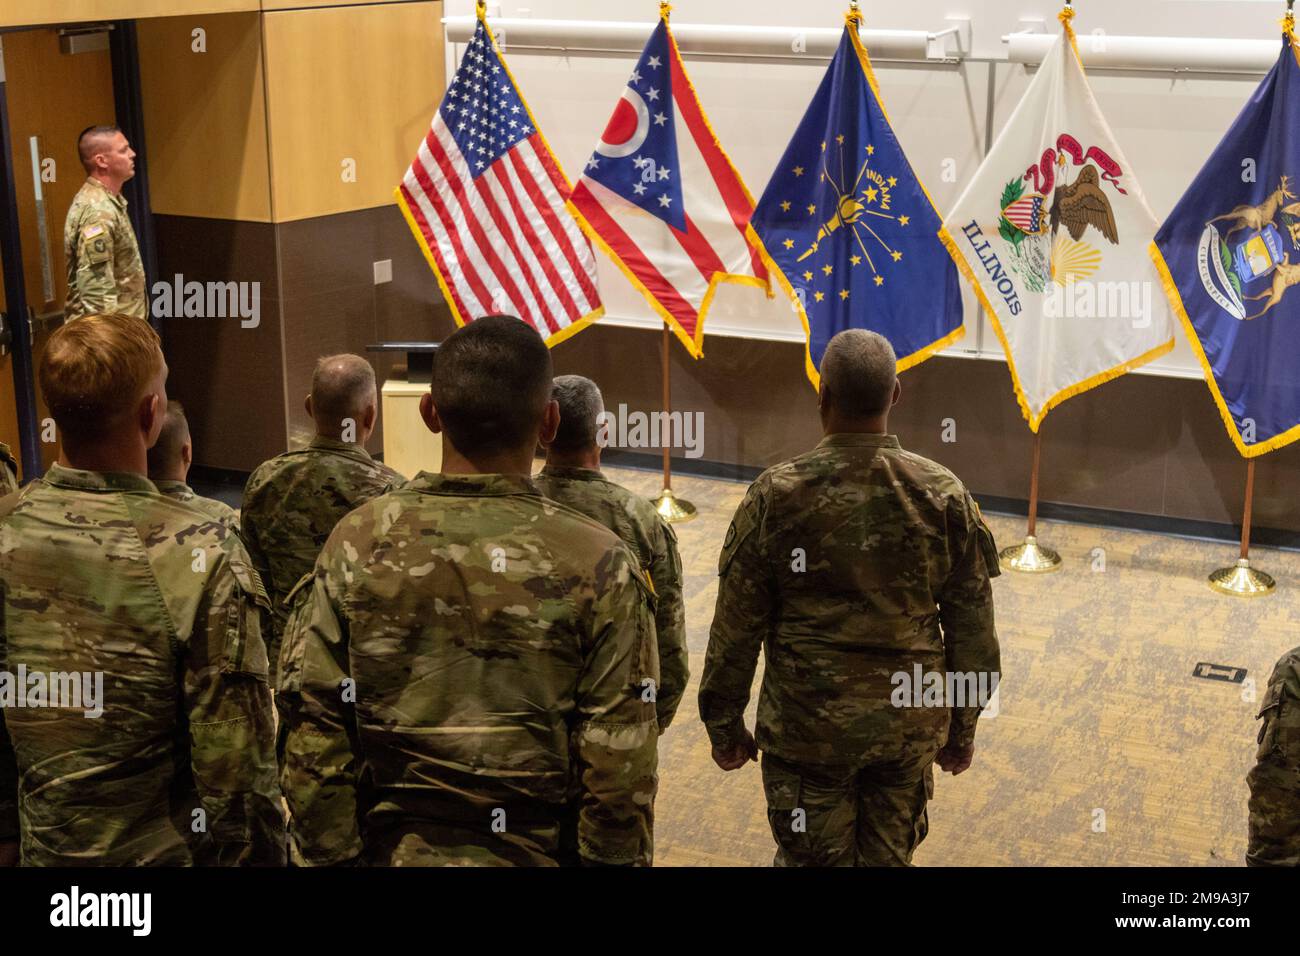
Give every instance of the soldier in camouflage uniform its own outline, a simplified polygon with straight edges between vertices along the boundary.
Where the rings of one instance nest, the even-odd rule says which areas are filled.
[[[294,860],[308,864],[468,865],[649,864],[652,858],[651,810],[656,790],[657,731],[652,689],[659,681],[651,592],[628,548],[610,530],[543,496],[528,476],[538,439],[549,440],[558,425],[549,352],[533,328],[509,316],[488,316],[455,332],[438,349],[432,393],[423,397],[420,411],[430,429],[443,435],[442,474],[421,473],[404,487],[371,501],[342,519],[323,549],[312,575],[297,587],[281,660],[278,696],[284,731],[282,785],[291,810]]]
[[[985,674],[990,695],[1000,666],[989,577],[998,573],[996,548],[973,500],[960,481],[942,466],[904,451],[887,431],[888,411],[898,397],[894,352],[885,338],[859,329],[835,335],[824,354],[819,402],[825,438],[814,450],[766,470],[750,487],[731,524],[719,559],[719,592],[698,700],[718,766],[734,771],[763,751],[762,773],[778,865],[907,865],[927,830],[926,804],[933,791],[932,762],[956,774],[971,763],[980,701],[934,699],[936,706],[895,706],[900,672],[910,681],[915,671]],[[754,741],[743,722],[760,646],[766,658]]]
[[[116,313],[148,319],[148,308],[144,270],[135,234],[127,213],[127,201],[121,193],[124,183],[134,176],[134,153],[125,137],[117,127],[98,126],[84,130],[78,142],[78,152],[88,177],[74,198],[66,218],[64,238],[68,289],[64,316],[70,320],[91,314]]]
[[[198,495],[186,482],[192,461],[193,451],[191,435],[183,407],[179,401],[170,399],[158,439],[148,452],[149,477],[159,491],[166,496],[187,504],[225,525],[233,533],[238,534],[240,530],[239,514],[224,502]]]
[[[612,530],[631,548],[655,592],[657,642],[662,683],[655,696],[660,734],[668,727],[683,697],[689,675],[682,587],[682,570],[675,533],[647,500],[608,480],[600,471],[601,448],[597,441],[598,419],[604,411],[602,395],[594,382],[579,375],[564,375],[554,379],[553,397],[559,404],[560,424],[555,438],[547,447],[547,465],[536,480],[543,494],[578,511]]]
[[[0,589],[5,627],[0,635],[0,672],[103,676],[98,709],[63,697],[59,707],[11,706],[0,711],[0,840],[20,832],[24,865],[284,864],[286,847],[282,805],[276,778],[272,706],[263,633],[270,605],[243,548],[222,524],[159,494],[145,476],[146,450],[157,434],[164,408],[166,367],[155,334],[147,324],[128,316],[93,316],[62,327],[52,335],[41,361],[40,384],[63,440],[61,460],[44,477],[5,500],[0,525]],[[93,460],[102,471],[77,467]]]
[[[283,601],[302,577],[310,573],[321,548],[340,519],[355,508],[403,483],[404,477],[371,457],[364,447],[379,417],[374,371],[362,356],[343,354],[319,359],[313,377],[312,390],[305,400],[305,408],[316,424],[316,435],[307,447],[282,454],[257,467],[246,482],[241,510],[242,534],[272,597],[275,612],[274,635],[271,644],[273,668],[288,612]]]
[[[7,444],[0,442],[0,498],[18,489],[18,469],[17,462]]]
[[[1257,763],[1247,777],[1250,788],[1248,866],[1300,866],[1300,646],[1284,654],[1273,670],[1259,716],[1263,721],[1258,738]]]

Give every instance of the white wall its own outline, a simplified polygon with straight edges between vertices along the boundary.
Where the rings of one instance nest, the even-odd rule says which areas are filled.
[[[1228,78],[1092,71],[1093,89],[1157,216],[1163,220],[1263,77]],[[1019,65],[972,62],[959,66],[877,64],[876,71],[887,109],[911,162],[942,213],[956,200],[978,167],[986,141],[989,83],[993,84],[993,137],[999,132],[1026,87],[1030,75]],[[826,60],[791,63],[723,61],[684,55],[687,68],[719,138],[756,198],[761,194],[826,67]],[[626,82],[636,55],[564,55],[510,50],[506,54],[513,72],[567,174],[577,177]],[[1080,0],[1074,25],[1081,37],[1098,30],[1110,35],[1278,38],[1285,0]],[[1003,35],[1021,29],[1020,17],[1040,18],[1053,33],[1061,4],[1039,0],[863,0],[866,29],[942,30],[947,15],[971,18],[973,57],[1004,58]],[[672,9],[674,23],[729,23],[799,27],[840,27],[848,0],[805,0],[797,5],[767,0],[678,0]],[[802,326],[782,295],[769,302],[757,289],[723,286],[706,321],[706,336],[721,334],[802,342]],[[652,25],[659,9],[656,0],[499,0],[500,17],[641,21]],[[605,323],[659,327],[642,298],[600,253],[600,287],[608,312]],[[968,334],[950,353],[1000,360],[999,345],[963,281]],[[1200,372],[1180,328],[1177,349],[1146,369],[1152,373],[1200,378]],[[473,15],[473,0],[445,0],[447,16]],[[941,171],[946,159],[956,161],[956,182],[945,182]],[[457,65],[463,48],[449,43],[448,71]]]

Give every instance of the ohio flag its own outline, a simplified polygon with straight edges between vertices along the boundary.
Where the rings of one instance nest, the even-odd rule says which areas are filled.
[[[703,322],[719,282],[734,282],[768,288],[767,271],[745,231],[755,203],[713,134],[685,69],[665,16],[654,30],[574,191],[569,205],[586,234],[605,250],[696,359],[702,355]]]

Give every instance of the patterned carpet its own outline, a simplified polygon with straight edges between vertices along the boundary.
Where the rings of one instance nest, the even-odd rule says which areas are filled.
[[[1236,549],[1228,545],[1058,522],[1041,522],[1038,539],[1061,553],[1065,565],[1059,573],[1038,576],[1007,573],[994,581],[1003,664],[999,714],[981,721],[974,766],[959,778],[937,773],[929,836],[915,855],[917,865],[1240,865],[1246,842],[1246,774],[1253,760],[1258,706],[1241,685],[1195,678],[1192,670],[1199,661],[1247,668],[1261,693],[1275,659],[1300,641],[1300,554],[1257,549],[1253,563],[1279,580],[1277,593],[1246,601],[1217,595],[1205,584],[1208,571],[1235,561]],[[746,488],[739,483],[675,476],[674,491],[698,506],[702,516],[677,528],[685,571],[692,684],[673,726],[660,741],[661,786],[656,815],[656,865],[770,865],[773,851],[756,763],[728,775],[715,768],[696,708],[696,692],[716,596],[716,560],[730,517]],[[647,496],[657,495],[662,483],[658,473],[610,468],[610,477]],[[1023,538],[1024,519],[989,515],[1000,547]]]

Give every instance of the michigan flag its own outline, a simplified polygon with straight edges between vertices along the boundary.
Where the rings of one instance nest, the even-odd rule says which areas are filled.
[[[1289,293],[1300,281],[1300,72],[1300,51],[1290,30],[1280,57],[1156,235],[1149,251],[1164,280],[1165,290],[1200,359],[1209,386],[1232,439],[1242,456],[1253,457],[1300,439],[1300,292]]]
[[[769,287],[767,270],[745,231],[754,205],[750,194],[715,137],[687,75],[664,10],[571,197],[570,204],[585,232],[608,253],[695,358],[701,357],[704,319],[720,281]]]
[[[888,337],[899,358],[899,371],[915,365],[963,335],[960,289],[955,269],[937,237],[941,219],[906,158],[887,117],[870,63],[858,35],[859,13],[850,12],[838,50],[754,212],[750,225],[779,281],[793,299],[807,336],[806,372],[815,387],[819,384],[819,366],[829,339],[847,328],[866,328]]]
[[[1157,222],[1092,93],[1078,55],[1068,9],[1061,14],[1063,30],[969,186],[947,215],[942,237],[964,275],[970,280],[1005,350],[1015,394],[1032,431],[1036,432],[1047,412],[1064,401],[1173,349],[1173,323],[1144,250],[1156,232]]]

